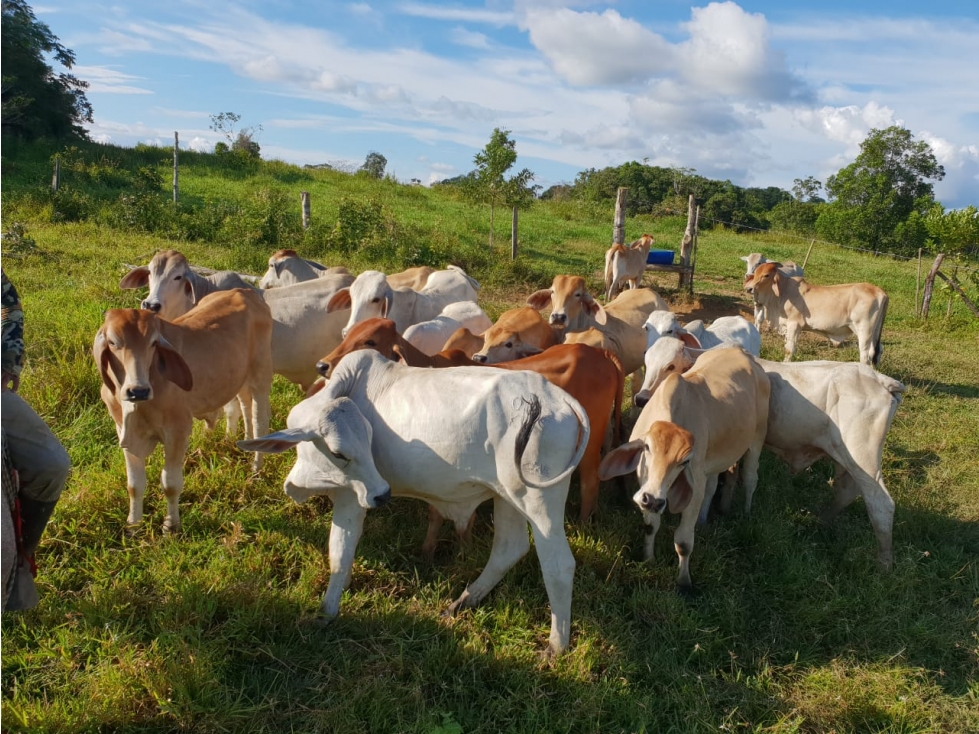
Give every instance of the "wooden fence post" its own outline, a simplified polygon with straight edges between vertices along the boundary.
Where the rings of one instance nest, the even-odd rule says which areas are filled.
[[[513,206],[512,213],[511,240],[511,259],[514,260],[517,258],[518,246],[518,209]]]
[[[691,193],[688,198],[688,217],[686,229],[680,246],[680,265],[689,268],[693,261],[693,254],[699,215],[699,207],[695,203],[697,198]],[[688,271],[681,271],[679,281],[679,288],[687,288],[692,291],[692,274]]]
[[[815,238],[812,238],[805,258],[802,267],[803,272],[806,266],[815,242]]]
[[[934,262],[925,280],[922,303],[922,318],[927,319],[931,301],[934,282],[937,273],[944,258],[944,253],[940,253]]]
[[[624,244],[625,240],[625,222],[628,197],[628,187],[620,187],[617,191],[613,229],[613,244]]]
[[[922,248],[919,248],[918,253],[915,296],[914,305],[914,315],[918,316],[919,313],[918,300],[920,284],[921,268],[921,264]]]
[[[179,190],[178,177],[178,161],[179,139],[178,132],[175,131],[174,136],[173,159],[173,201],[175,205],[178,201]]]
[[[53,174],[52,179],[52,190],[55,194],[57,192],[60,184],[60,156],[56,156],[54,162]]]
[[[311,221],[311,209],[310,196],[308,191],[302,191],[301,194],[302,220],[302,226],[304,230],[309,228]]]

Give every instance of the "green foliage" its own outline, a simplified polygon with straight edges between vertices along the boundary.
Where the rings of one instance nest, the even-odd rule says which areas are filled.
[[[796,200],[778,203],[765,217],[772,229],[792,232],[808,236],[814,233],[816,224],[820,211],[820,204],[803,202]]]
[[[727,182],[723,190],[712,195],[701,208],[701,227],[706,228],[715,224],[732,227],[737,231],[742,231],[746,228],[761,229],[764,223],[756,212],[760,209],[756,198],[746,190]]]
[[[823,184],[812,176],[809,176],[804,179],[795,178],[792,189],[796,201],[803,203],[820,203],[823,201],[818,195],[819,190],[822,188]]]
[[[495,128],[486,147],[475,155],[474,160],[476,166],[475,175],[465,181],[464,192],[471,201],[489,204],[491,209],[490,244],[493,242],[494,214],[496,206],[505,206],[513,208],[526,208],[534,201],[536,192],[539,187],[531,184],[535,174],[525,168],[509,178],[504,177],[517,160],[516,143],[509,136],[510,130]]]
[[[924,217],[929,239],[929,247],[934,253],[942,252],[953,255],[965,253],[971,250],[973,255],[979,254],[979,211],[974,205],[962,209],[945,211],[942,205],[936,201]]]
[[[383,179],[384,173],[386,167],[387,161],[386,157],[375,151],[371,151],[367,155],[364,163],[359,170],[373,179]]]
[[[88,84],[67,72],[55,73],[44,57],[49,56],[69,71],[75,63],[75,54],[60,43],[47,24],[38,20],[26,0],[3,0],[0,49],[2,56],[2,126],[3,134],[12,134],[29,140],[42,137],[58,139],[88,137],[81,123],[92,122],[92,108],[85,95]]]
[[[821,236],[840,243],[911,256],[926,243],[927,233],[918,218],[925,216],[934,202],[932,181],[944,178],[944,168],[938,163],[930,146],[925,141],[915,141],[910,131],[897,125],[882,130],[873,129],[861,145],[861,152],[853,163],[827,179],[826,189],[832,200],[817,221],[817,228]]]
[[[236,129],[242,115],[232,112],[223,112],[210,115],[210,121],[209,128],[223,135],[226,139],[226,143],[220,142],[215,145],[215,153],[232,153],[233,157],[245,162],[260,158],[260,146],[254,138],[263,129],[260,125]]]

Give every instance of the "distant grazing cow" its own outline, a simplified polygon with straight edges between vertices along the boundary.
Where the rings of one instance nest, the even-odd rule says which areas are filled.
[[[294,407],[288,419],[289,431],[241,444],[242,448],[279,451],[307,441],[285,483],[286,492],[300,500],[310,494],[331,493],[335,501],[330,545],[331,567],[338,558],[339,573],[333,574],[322,605],[326,615],[335,616],[367,511],[351,492],[337,488],[336,466],[323,452],[332,451],[342,463],[349,455],[320,440],[323,411],[337,398],[348,397],[355,403],[372,428],[371,448],[377,470],[395,496],[409,496],[429,502],[460,528],[465,528],[478,504],[493,499],[494,541],[485,570],[448,609],[449,614],[478,604],[530,549],[529,521],[551,606],[550,654],[563,652],[569,643],[572,586],[575,564],[564,530],[564,510],[571,474],[581,458],[589,438],[589,421],[581,405],[566,393],[530,371],[515,372],[472,367],[436,371],[394,363],[372,350],[360,350],[344,358],[323,390]]]
[[[834,344],[840,344],[852,334],[858,339],[861,362],[868,365],[878,364],[881,353],[881,332],[888,305],[888,296],[882,289],[869,283],[856,283],[827,286],[814,286],[800,278],[787,278],[778,271],[778,263],[762,263],[744,286],[765,309],[768,317],[776,327],[784,323],[786,361],[791,361],[800,330],[808,330],[826,334]]]
[[[120,446],[124,450],[130,499],[129,524],[140,523],[143,513],[143,498],[146,485],[146,460],[159,442],[164,446],[163,488],[168,502],[164,529],[177,530],[180,526],[178,499],[183,487],[183,467],[194,418],[211,419],[217,410],[237,397],[246,418],[246,437],[267,433],[270,413],[269,396],[273,377],[271,356],[272,318],[268,307],[255,289],[216,292],[201,299],[192,310],[170,322],[147,310],[109,309],[93,343],[93,355],[102,379],[101,396],[115,422]],[[261,466],[261,454],[255,454],[255,470]]]
[[[627,285],[633,289],[641,287],[642,278],[645,272],[647,256],[655,239],[649,234],[644,234],[627,247],[621,244],[613,244],[605,254],[605,298],[607,303]]]
[[[739,258],[746,263],[745,283],[759,265],[771,261],[767,260],[761,253],[751,253],[747,256]],[[801,266],[792,261],[786,261],[779,264],[779,270],[786,278],[797,277],[804,277],[804,272]],[[761,330],[765,324],[770,322],[763,306],[755,299],[754,306],[754,321],[757,328]]]
[[[770,391],[768,378],[756,360],[738,348],[721,348],[705,352],[687,374],[670,374],[643,409],[633,430],[630,441],[607,454],[600,467],[602,480],[637,471],[641,487],[634,496],[647,525],[646,558],[653,559],[654,541],[664,509],[681,513],[681,521],[673,537],[679,558],[679,585],[683,590],[692,587],[688,563],[694,546],[694,527],[708,490],[716,488],[718,475],[742,459],[747,512],[757,483],[759,456],[765,440]]]
[[[479,284],[459,268],[452,266],[447,270],[434,273],[429,277],[427,285],[420,292],[405,288],[392,288],[388,283],[384,274],[378,271],[366,271],[360,274],[350,287],[340,291],[331,299],[328,311],[350,308],[349,319],[344,333],[361,320],[377,317],[393,319],[402,334],[409,326],[436,318],[448,304],[463,301],[476,301]]]
[[[268,262],[268,269],[259,282],[259,288],[266,289],[286,286],[315,279],[324,275],[349,274],[348,268],[341,266],[327,267],[317,262],[301,258],[294,249],[280,249],[271,255]]]

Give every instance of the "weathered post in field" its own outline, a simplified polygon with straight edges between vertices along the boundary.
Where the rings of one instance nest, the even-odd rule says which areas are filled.
[[[613,228],[613,244],[624,244],[625,240],[625,223],[628,195],[628,187],[620,187],[617,191]]]
[[[60,157],[55,155],[52,182],[52,190],[55,194],[57,192],[60,184]]]
[[[518,209],[513,206],[512,213],[511,238],[511,259],[516,260],[518,249]]]
[[[937,273],[944,258],[944,253],[940,253],[934,262],[926,278],[923,292],[922,307],[921,314],[923,319],[927,319],[931,301],[934,282]]]
[[[802,267],[803,272],[806,266],[815,242],[815,238],[812,238],[806,255]]]
[[[178,132],[175,130],[174,137],[173,160],[173,201],[175,205],[178,201],[179,190],[178,177],[178,161],[179,139]]]
[[[681,243],[680,254],[680,265],[689,270],[680,271],[679,288],[686,288],[692,292],[692,273],[689,269],[691,265],[697,233],[699,213],[699,206],[695,205],[696,200],[694,195],[690,194],[688,200],[688,217],[686,229]]]
[[[918,303],[919,290],[920,286],[921,264],[922,248],[919,248],[918,253],[915,296],[914,305],[914,315],[917,316],[919,312]]]
[[[969,298],[962,288],[954,273],[950,276],[947,276],[943,273],[937,270],[936,275],[944,280],[950,287],[953,291],[959,295],[967,306],[978,319],[979,317],[979,308]]]
[[[311,209],[310,196],[308,191],[302,191],[301,194],[302,220],[302,226],[304,230],[309,228],[311,220]]]

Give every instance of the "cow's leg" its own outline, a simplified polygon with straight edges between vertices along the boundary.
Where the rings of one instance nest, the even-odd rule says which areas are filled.
[[[440,530],[444,519],[438,509],[433,505],[429,505],[428,514],[428,525],[425,539],[422,546],[422,554],[424,559],[429,562],[433,560]]]
[[[862,494],[869,518],[877,539],[880,564],[888,571],[893,567],[892,534],[893,528],[894,502],[879,477],[875,479],[859,467],[854,467],[852,473],[837,462],[834,477],[834,497],[832,502],[820,515],[820,521],[827,524],[838,516],[855,498],[858,494]]]
[[[146,474],[146,458],[137,456],[126,449],[123,450],[126,465],[127,479],[127,487],[130,500],[130,507],[127,521],[128,525],[138,525],[143,519],[143,503],[147,481]]]
[[[838,462],[834,462],[833,499],[820,515],[820,522],[827,525],[834,521],[843,510],[850,505],[860,493],[860,488],[854,478],[846,468]]]
[[[661,515],[643,510],[642,514],[645,527],[644,559],[648,562],[654,561],[655,539],[661,524]]]
[[[598,468],[601,461],[601,449],[604,438],[606,432],[593,425],[586,449],[578,466],[581,500],[581,505],[579,515],[579,521],[583,523],[589,520],[597,508],[600,482],[598,472]]]
[[[735,464],[726,471],[724,475],[724,485],[722,489],[722,495],[720,509],[723,515],[730,513],[732,507],[734,494],[739,474],[739,465]]]
[[[710,507],[714,497],[719,478],[719,474],[709,474],[706,479],[706,483],[702,502],[698,514],[697,523],[702,526],[706,525],[708,519]]]
[[[630,379],[631,383],[631,403],[630,414],[635,415],[638,411],[635,401],[636,394],[641,391],[644,380],[643,367],[633,372]]]
[[[242,410],[239,401],[236,397],[225,405],[223,410],[226,421],[226,430],[228,435],[232,437],[237,437],[238,433],[238,426],[242,416]]]
[[[497,584],[506,572],[516,564],[529,550],[530,542],[527,530],[527,522],[523,515],[504,498],[497,495],[494,499],[494,533],[492,550],[486,565],[479,577],[465,589],[458,599],[448,606],[446,614],[453,615],[461,609],[478,605],[482,600]]]
[[[357,545],[362,534],[366,511],[359,503],[354,491],[342,489],[333,493],[333,510],[329,544],[329,559],[331,575],[321,603],[321,611],[325,617],[332,618],[337,616],[343,591],[347,588],[350,582]]]
[[[546,515],[541,516],[532,515],[530,521],[551,609],[551,629],[548,654],[552,657],[561,654],[569,645],[573,579],[576,563],[568,543],[563,521],[563,502],[545,502]]]
[[[179,531],[181,526],[179,510],[179,498],[184,485],[183,468],[189,440],[189,436],[182,434],[172,436],[168,436],[164,444],[165,460],[161,478],[161,482],[167,502],[167,511],[163,525],[164,530],[170,532]]]
[[[683,592],[692,592],[692,583],[689,570],[690,557],[694,546],[694,532],[700,508],[704,497],[707,477],[702,471],[692,470],[690,478],[693,495],[689,503],[682,511],[680,523],[674,534],[674,543],[676,552],[678,556],[678,587]]]
[[[253,436],[258,437],[268,435],[271,410],[270,405],[270,384],[254,386],[251,391],[251,421]],[[256,452],[253,458],[253,469],[256,473],[261,469],[264,459],[264,453]]]
[[[249,440],[256,437],[255,431],[253,393],[251,389],[248,385],[243,385],[237,395],[237,401],[243,416],[245,438]]]
[[[796,323],[791,321],[787,321],[785,327],[785,355],[784,362],[791,362],[796,348],[796,343],[800,329]]]

